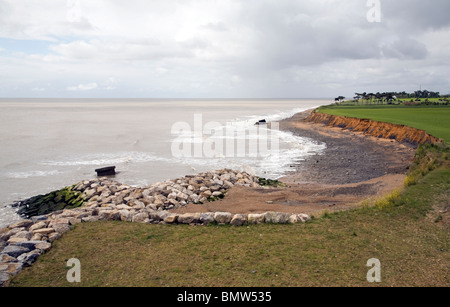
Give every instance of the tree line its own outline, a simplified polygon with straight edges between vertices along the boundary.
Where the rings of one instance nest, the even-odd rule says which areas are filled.
[[[410,99],[410,102],[421,101],[425,98],[425,102],[429,102],[429,99],[433,99],[448,103],[449,101],[450,95],[445,95],[441,96],[440,92],[436,92],[425,90],[419,90],[412,93],[407,93],[406,91],[398,92],[379,92],[375,93],[371,92],[356,93],[352,100],[356,102],[359,101],[373,102],[373,101],[381,103],[386,102],[389,104],[395,101]],[[340,96],[335,98],[335,102],[341,102],[346,99],[344,96]]]
[[[419,90],[412,93],[407,93],[406,91],[398,92],[368,93],[367,92],[361,93],[356,93],[354,99],[362,99],[366,100],[377,99],[382,99],[393,100],[397,99],[420,98],[441,98],[440,92],[436,92],[425,90]]]

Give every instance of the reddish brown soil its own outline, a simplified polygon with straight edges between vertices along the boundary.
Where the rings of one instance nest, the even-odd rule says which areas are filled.
[[[407,142],[415,145],[427,143],[438,143],[443,141],[441,140],[425,132],[425,131],[410,127],[388,123],[374,121],[367,119],[351,118],[320,113],[313,113],[305,120],[311,122],[324,124],[333,127],[337,127],[351,130],[355,132],[362,132],[366,135],[387,139],[392,139],[401,142]]]

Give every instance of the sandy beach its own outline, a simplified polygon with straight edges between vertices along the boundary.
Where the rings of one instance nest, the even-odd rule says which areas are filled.
[[[408,144],[401,144],[395,141],[371,137],[338,128],[331,128],[321,124],[312,123],[305,120],[313,110],[308,110],[297,114],[280,122],[280,129],[291,132],[298,136],[307,137],[326,144],[327,148],[323,154],[312,156],[305,161],[291,166],[292,172],[279,180],[287,185],[282,188],[261,188],[235,187],[231,189],[223,200],[208,203],[201,205],[190,205],[173,211],[180,213],[209,212],[224,211],[234,213],[261,213],[270,211],[296,213],[319,214],[326,210],[330,212],[352,208],[365,199],[384,195],[389,193],[402,185],[408,168],[411,163],[415,153],[415,147]]]

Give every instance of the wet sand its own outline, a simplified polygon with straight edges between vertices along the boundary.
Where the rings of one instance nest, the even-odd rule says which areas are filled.
[[[312,123],[305,121],[312,109],[295,115],[280,122],[280,130],[290,131],[296,135],[309,138],[326,144],[327,148],[323,154],[312,156],[291,166],[292,171],[279,180],[288,185],[283,188],[257,188],[235,187],[229,191],[223,200],[200,205],[191,205],[174,211],[181,213],[194,212],[213,212],[222,211],[234,213],[261,213],[270,211],[296,213],[318,214],[326,210],[330,212],[352,208],[359,203],[368,198],[381,196],[389,193],[402,185],[408,168],[414,157],[416,148],[408,144],[401,144],[395,141],[366,136],[339,128],[331,128],[321,124]]]

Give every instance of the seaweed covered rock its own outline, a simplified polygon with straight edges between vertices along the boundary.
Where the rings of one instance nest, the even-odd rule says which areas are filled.
[[[83,193],[74,190],[74,186],[70,186],[58,191],[55,191],[45,195],[39,195],[23,201],[13,204],[13,207],[18,207],[17,213],[22,216],[27,218],[31,217],[45,215],[57,211],[65,209],[71,209],[81,207],[85,203],[86,197]]]
[[[283,183],[277,180],[273,180],[264,178],[258,178],[258,182],[260,186],[273,187],[285,187],[287,186]]]

